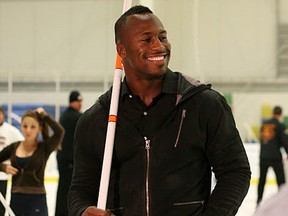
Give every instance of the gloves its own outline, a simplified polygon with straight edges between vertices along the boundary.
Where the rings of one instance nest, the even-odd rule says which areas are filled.
[[[103,210],[98,208],[95,206],[91,206],[89,207],[83,212],[81,216],[115,216],[115,215],[108,211]]]

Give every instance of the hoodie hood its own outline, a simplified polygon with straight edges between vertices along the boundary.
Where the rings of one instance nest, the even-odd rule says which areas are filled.
[[[172,86],[177,85],[174,90],[169,93],[176,93],[176,99],[175,104],[176,106],[180,103],[188,99],[194,95],[200,92],[211,88],[211,84],[204,84],[200,82],[200,81],[188,76],[182,74],[182,73],[178,72],[174,72],[169,69],[168,70],[164,79],[163,89],[165,89],[165,86],[172,85]],[[103,107],[109,109],[113,87],[111,87],[106,93],[101,96],[100,95],[99,101]],[[121,88],[127,88],[123,82],[122,83]],[[120,97],[123,96],[123,90],[120,94]]]
[[[183,73],[177,72],[173,72],[176,73],[178,76],[177,95],[176,101],[176,105],[188,99],[194,95],[198,93],[207,89],[211,89],[211,84],[204,84],[200,82],[200,81],[188,76],[181,74]]]

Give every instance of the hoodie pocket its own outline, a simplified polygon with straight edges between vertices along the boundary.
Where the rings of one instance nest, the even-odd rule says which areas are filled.
[[[195,201],[179,202],[173,203],[174,208],[173,215],[190,215],[200,216],[204,209],[204,205],[205,201],[203,200],[197,200]]]
[[[179,202],[172,204],[175,206],[179,206],[194,205],[202,205],[206,202],[203,200],[198,200],[200,201],[196,201],[184,202]]]
[[[177,148],[179,141],[182,129],[182,127],[184,120],[186,116],[186,109],[183,109],[182,111],[180,123],[178,129],[176,140],[174,146],[174,148]]]

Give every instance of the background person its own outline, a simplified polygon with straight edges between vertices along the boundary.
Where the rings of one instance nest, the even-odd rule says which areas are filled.
[[[235,215],[248,191],[251,173],[248,159],[233,118],[231,110],[224,97],[207,85],[202,84],[195,80],[176,72],[172,72],[168,67],[170,56],[171,46],[167,38],[167,32],[158,17],[154,15],[149,8],[142,6],[136,6],[131,8],[116,21],[115,28],[115,39],[118,54],[122,57],[125,74],[124,81],[121,86],[117,124],[107,204],[107,208],[117,216],[141,216],[145,215],[156,216],[184,216],[188,215],[223,216]],[[96,207],[99,188],[111,95],[111,89],[100,97],[96,104],[86,111],[78,121],[74,144],[75,155],[73,176],[68,198],[68,208],[70,216],[109,215],[109,212],[97,211]],[[211,166],[218,181],[211,195]]]
[[[5,111],[3,107],[0,107],[0,151],[1,151],[7,146],[12,143],[19,141],[23,141],[24,137],[18,129],[12,125],[6,122],[5,121]],[[0,172],[0,191],[4,198],[5,196],[6,198],[8,175],[4,172]],[[5,214],[5,209],[2,203],[0,205],[0,216],[4,216]]]
[[[275,106],[273,109],[272,118],[264,122],[261,127],[260,136],[260,157],[259,161],[260,167],[260,174],[258,186],[258,191],[257,206],[262,200],[267,173],[269,167],[272,167],[275,173],[277,182],[278,188],[285,183],[285,178],[283,161],[283,157],[280,148],[283,147],[288,154],[288,138],[285,132],[286,129],[284,124],[280,122],[282,117],[282,108],[279,106]]]
[[[67,196],[71,182],[73,169],[73,149],[74,135],[76,124],[82,113],[80,112],[82,105],[82,97],[78,91],[75,90],[70,92],[69,99],[69,107],[61,114],[60,119],[60,124],[65,128],[65,134],[60,148],[57,153],[57,160],[59,176],[58,186],[57,193],[55,215],[58,216],[68,216],[67,203]]]
[[[47,161],[50,155],[57,147],[62,140],[64,130],[61,125],[56,122],[52,117],[45,112],[43,108],[39,108],[35,111],[29,110],[23,114],[21,122],[21,129],[25,138],[24,141],[16,142],[4,148],[0,153],[0,170],[12,175],[11,199],[10,204],[13,211],[16,215],[35,215],[48,216],[48,212],[46,198],[46,192],[44,182],[44,174]],[[53,136],[49,135],[49,126],[53,129]],[[11,161],[11,165],[4,164],[3,161],[9,160]],[[41,132],[42,136],[42,142],[38,138]]]

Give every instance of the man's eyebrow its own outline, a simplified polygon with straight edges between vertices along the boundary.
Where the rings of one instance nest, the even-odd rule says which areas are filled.
[[[153,32],[143,32],[142,35],[149,35],[153,34]],[[167,34],[167,31],[165,30],[163,30],[158,33],[160,34]]]

